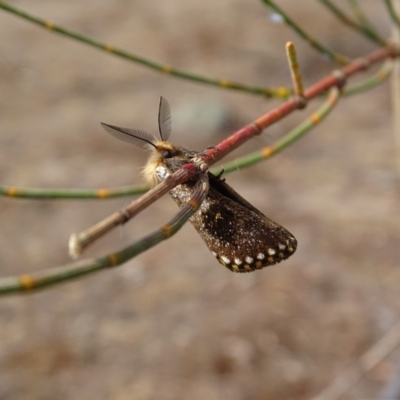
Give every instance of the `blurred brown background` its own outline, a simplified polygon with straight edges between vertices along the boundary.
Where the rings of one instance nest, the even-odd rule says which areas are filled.
[[[114,399],[209,399],[252,400],[312,398],[365,352],[398,320],[400,307],[399,182],[396,170],[388,83],[370,92],[343,100],[332,115],[304,139],[271,160],[229,176],[227,182],[263,212],[289,229],[299,240],[298,252],[286,263],[247,275],[236,275],[219,265],[190,225],[168,241],[144,253],[122,267],[38,293],[0,299],[0,399]],[[156,132],[158,99],[161,94],[170,101],[173,120],[173,141],[189,148],[202,149],[217,142],[279,103],[259,97],[200,85],[156,73],[46,31],[0,11],[0,182],[21,186],[99,188],[142,182],[140,172],[147,154],[110,137],[100,128],[99,121]],[[335,68],[283,25],[270,22],[268,10],[258,1],[239,0],[169,1],[144,0],[20,1],[12,3],[44,18],[135,53],[201,74],[267,86],[290,85],[284,47],[287,40],[295,40],[306,85],[314,82]],[[84,229],[130,201],[125,199],[102,201],[35,201],[1,198],[0,272],[3,277],[68,263],[67,242],[70,234]],[[343,26],[316,2],[286,1],[278,3],[322,42],[351,57],[363,55],[375,47]],[[97,256],[122,247],[168,220],[178,209],[166,196],[136,219],[99,242],[88,253]],[[376,398],[392,378],[400,356],[396,351],[362,378],[342,399]],[[230,156],[230,160],[274,141],[306,117],[320,102],[315,100],[305,112],[297,112]],[[390,23],[381,1],[362,1],[364,8],[385,37]]]

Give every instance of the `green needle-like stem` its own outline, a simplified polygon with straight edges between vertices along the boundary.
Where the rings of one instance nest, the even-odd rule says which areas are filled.
[[[253,94],[269,97],[287,98],[290,94],[290,90],[285,88],[268,88],[256,86],[251,86],[237,82],[230,81],[225,79],[212,78],[192,73],[192,72],[177,69],[167,64],[163,64],[134,54],[94,39],[77,32],[65,28],[30,14],[0,0],[0,8],[30,22],[69,38],[114,55],[162,73],[168,74],[175,77],[195,82],[219,87],[232,90],[246,92]]]
[[[362,34],[368,38],[381,46],[387,46],[387,40],[378,35],[377,33],[371,26],[363,24],[361,25],[356,22],[349,17],[335,5],[332,1],[328,0],[319,0],[321,4],[325,6],[337,17],[345,24],[357,32]]]
[[[26,188],[11,186],[0,186],[0,195],[18,198],[41,199],[107,199],[137,195],[145,193],[148,189],[148,186],[124,186],[117,188],[91,189],[57,188],[52,189],[48,188]]]
[[[394,21],[398,28],[400,28],[400,18],[395,9],[393,5],[392,0],[384,0],[384,2],[393,21]]]
[[[122,264],[148,249],[169,238],[179,231],[181,228],[199,207],[207,195],[209,186],[207,174],[203,174],[196,185],[192,196],[188,203],[178,212],[174,218],[165,225],[134,243],[119,251],[99,258],[84,259],[62,266],[38,272],[31,275],[27,274],[15,277],[2,278],[0,282],[0,295],[4,295],[21,292],[29,292],[51,286],[105,269],[118,266]]]
[[[310,44],[314,48],[325,56],[329,57],[333,61],[341,65],[345,65],[349,62],[348,58],[333,51],[319,42],[310,35],[302,28],[296,23],[279,7],[273,1],[269,0],[262,0],[264,4],[265,4],[282,17],[285,23],[291,27],[296,33]]]

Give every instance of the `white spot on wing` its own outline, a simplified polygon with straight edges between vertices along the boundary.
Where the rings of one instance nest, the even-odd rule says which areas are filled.
[[[276,251],[274,249],[270,248],[268,250],[268,254],[271,255],[277,254],[276,253]]]
[[[262,252],[258,253],[257,258],[259,260],[263,260],[265,257],[264,253],[260,253]]]
[[[251,257],[247,256],[245,259],[246,263],[251,264],[253,263],[254,259]]]
[[[286,245],[282,244],[280,244],[278,245],[280,250],[284,250],[286,247]]]
[[[239,258],[235,258],[234,260],[235,264],[240,265],[242,264],[242,262]]]
[[[225,262],[226,264],[230,264],[231,262],[231,260],[225,256],[221,256],[221,260]]]

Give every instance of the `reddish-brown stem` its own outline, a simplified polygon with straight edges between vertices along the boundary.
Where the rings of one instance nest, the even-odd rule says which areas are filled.
[[[223,141],[218,145],[205,151],[201,156],[207,164],[211,165],[222,158],[227,154],[238,147],[250,138],[259,134],[266,128],[298,108],[304,107],[304,100],[310,100],[321,94],[334,86],[342,87],[348,77],[358,72],[366,69],[372,64],[383,60],[389,57],[395,57],[400,55],[400,49],[392,48],[385,48],[377,50],[362,58],[356,59],[343,68],[324,78],[307,89],[304,93],[304,99],[294,97],[286,101],[276,108],[270,111],[235,133]]]

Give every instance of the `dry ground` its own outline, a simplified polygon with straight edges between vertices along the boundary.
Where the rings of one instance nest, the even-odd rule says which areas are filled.
[[[186,227],[175,237],[119,268],[33,295],[4,298],[0,301],[0,399],[66,400],[201,399],[259,400],[312,398],[377,341],[399,318],[400,303],[399,186],[391,126],[390,91],[387,83],[369,93],[343,100],[334,113],[307,137],[274,159],[230,176],[227,181],[258,208],[293,232],[300,242],[296,255],[284,264],[247,275],[234,275],[216,262],[192,227]],[[159,95],[165,96],[171,103],[175,142],[197,150],[213,144],[273,107],[276,101],[186,82],[153,72],[55,35],[0,11],[0,181],[5,184],[45,187],[107,187],[141,182],[140,171],[146,156],[139,150],[110,138],[99,126],[100,121],[155,131]],[[315,53],[284,25],[270,23],[267,11],[259,1],[233,0],[179,0],[27,1],[12,2],[37,15],[144,56],[203,74],[267,86],[289,85],[283,44],[288,40],[296,41],[306,82],[313,83],[335,67]],[[94,223],[128,201],[32,201],[1,198],[0,272],[2,277],[67,263],[67,236]],[[354,58],[370,51],[373,46],[335,21],[317,2],[291,1],[278,2],[323,42]],[[144,214],[95,246],[89,254],[101,254],[124,246],[147,231],[162,224],[177,211],[174,203],[165,197]],[[344,399],[376,398],[394,373],[400,354],[394,353],[353,387]],[[308,110],[284,120],[236,153],[231,158],[272,142],[299,122],[320,103],[316,100]],[[362,1],[379,30],[388,35],[388,19],[378,1]]]

